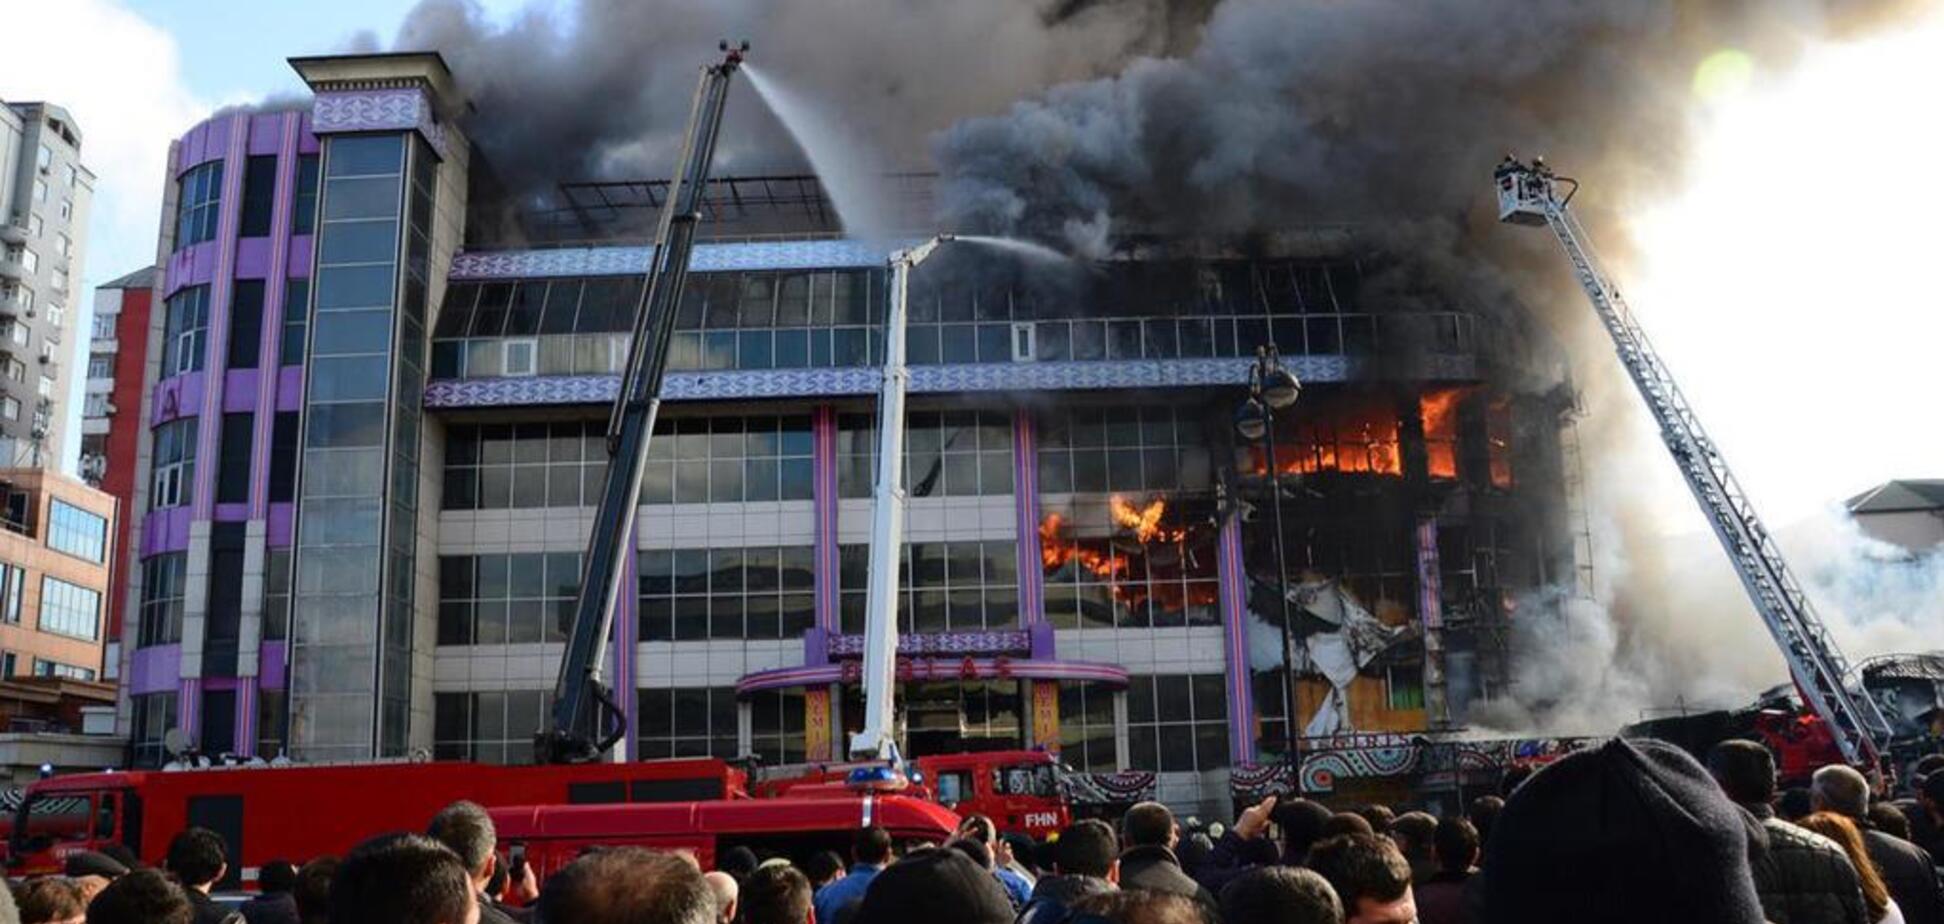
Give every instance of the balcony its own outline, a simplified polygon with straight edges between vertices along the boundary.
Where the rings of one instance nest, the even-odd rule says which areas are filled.
[[[4,223],[0,223],[0,244],[25,244],[30,238],[28,229],[22,224],[11,221]]]
[[[0,294],[0,317],[13,318],[31,318],[35,316],[35,310],[30,300],[31,296],[26,289],[15,289],[14,291]]]
[[[18,281],[32,280],[33,275],[17,257],[10,256],[0,249],[0,279],[8,279]]]

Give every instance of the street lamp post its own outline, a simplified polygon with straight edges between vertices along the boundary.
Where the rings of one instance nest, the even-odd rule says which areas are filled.
[[[1236,413],[1236,429],[1243,438],[1252,441],[1261,440],[1265,447],[1265,463],[1271,490],[1273,545],[1276,561],[1277,592],[1281,613],[1281,636],[1287,759],[1296,796],[1301,796],[1300,759],[1296,724],[1298,720],[1297,699],[1293,667],[1294,649],[1282,512],[1282,493],[1276,449],[1275,412],[1292,407],[1300,393],[1300,384],[1294,375],[1282,366],[1274,344],[1258,346],[1255,364],[1251,366],[1248,383],[1249,396]]]

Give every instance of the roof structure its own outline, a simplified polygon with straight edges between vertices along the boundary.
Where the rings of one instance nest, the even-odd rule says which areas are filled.
[[[1921,479],[1917,480],[1892,480],[1849,499],[1845,505],[1852,514],[1944,510],[1944,479]]]
[[[146,266],[96,287],[102,289],[140,289],[153,287],[160,268],[153,266]]]

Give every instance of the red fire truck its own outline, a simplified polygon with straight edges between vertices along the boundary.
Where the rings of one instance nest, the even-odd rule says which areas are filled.
[[[1070,772],[1046,751],[1010,750],[919,757],[908,761],[912,785],[899,791],[901,795],[931,800],[964,816],[979,814],[992,818],[1000,831],[1022,833],[1040,840],[1064,828],[1073,819],[1062,780]],[[775,769],[753,781],[750,791],[759,798],[821,798],[850,796],[857,790],[846,781],[859,768],[883,767],[883,762],[821,764]]]
[[[524,848],[526,859],[542,880],[593,846],[635,846],[691,852],[705,868],[713,868],[720,850],[744,845],[765,855],[784,856],[801,863],[818,850],[832,850],[846,856],[857,828],[872,824],[884,827],[900,847],[916,843],[940,844],[955,833],[960,816],[934,803],[902,795],[884,795],[853,791],[840,796],[605,806],[585,805],[548,805],[502,808],[491,811],[502,849]]]
[[[222,834],[232,854],[231,871],[222,887],[230,890],[253,880],[260,863],[276,857],[297,861],[322,854],[341,853],[362,839],[386,831],[421,828],[441,806],[466,798],[490,807],[539,804],[694,803],[745,799],[745,773],[717,758],[630,763],[603,763],[518,767],[442,762],[273,767],[261,766],[81,774],[38,780],[27,787],[11,834],[8,873],[15,877],[61,872],[67,854],[117,843],[125,845],[146,862],[159,863],[171,837],[188,825],[202,826]]]

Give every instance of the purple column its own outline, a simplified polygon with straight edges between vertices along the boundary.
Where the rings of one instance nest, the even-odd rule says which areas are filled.
[[[1044,569],[1039,529],[1041,518],[1037,477],[1037,448],[1036,425],[1028,408],[1015,409],[1013,420],[1014,493],[1016,518],[1016,563],[1019,592],[1021,625],[1029,627],[1045,622],[1044,599]],[[1051,657],[1053,651],[1035,652],[1035,657]]]
[[[223,181],[215,242],[217,254],[210,285],[201,416],[198,428],[197,459],[207,461],[196,466],[192,516],[196,520],[211,520],[214,510],[218,439],[221,430],[223,365],[227,355],[227,340],[239,224],[250,120],[245,113],[227,117],[227,141],[223,164]]]
[[[1227,706],[1232,762],[1238,764],[1254,761],[1256,755],[1254,732],[1254,711],[1247,639],[1248,615],[1246,603],[1248,596],[1247,578],[1242,559],[1242,543],[1239,516],[1230,516],[1224,521],[1219,533],[1218,552],[1219,593],[1225,632],[1224,642],[1228,689]],[[1297,717],[1289,716],[1291,728]]]
[[[813,559],[815,596],[814,613],[817,627],[832,635],[840,632],[839,559],[837,532],[839,492],[836,453],[836,413],[829,405],[818,405],[812,416],[813,454],[813,510],[814,524]]]
[[[257,687],[253,678],[240,678],[236,698],[236,714],[233,726],[235,730],[231,752],[242,757],[254,756],[257,733],[256,722]]]
[[[198,737],[200,726],[200,698],[201,687],[199,678],[179,678],[177,682],[178,695],[177,708],[178,717],[177,726],[193,741]]]

